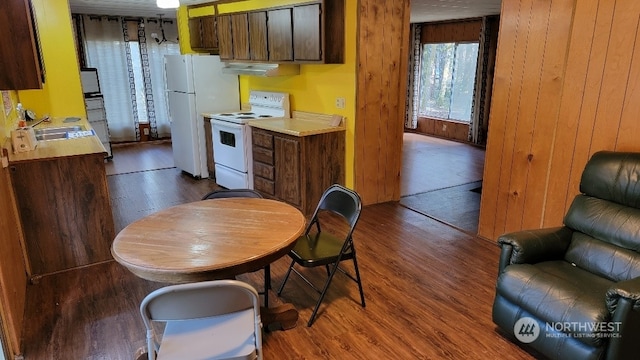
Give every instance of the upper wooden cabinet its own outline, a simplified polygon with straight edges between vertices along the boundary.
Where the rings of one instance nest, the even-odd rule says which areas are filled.
[[[269,10],[267,13],[268,19],[267,23],[268,35],[269,61],[293,61],[293,51],[292,12],[292,8],[283,8],[281,9]]]
[[[293,9],[293,47],[295,60],[306,61],[318,61],[322,60],[322,47],[321,24],[321,13],[320,4],[309,4],[311,5],[295,6]]]
[[[231,14],[231,23],[232,37],[234,60],[250,60],[249,37],[249,32],[248,13]]]
[[[249,40],[250,56],[251,60],[260,61],[268,61],[267,32],[267,11],[256,11],[248,14],[249,26]]]
[[[2,66],[0,73],[0,90],[11,90],[38,89],[42,88],[43,76],[43,69],[41,63],[36,27],[31,5],[29,0],[3,0],[0,4],[0,33],[2,37],[0,44],[0,62]]]
[[[219,50],[219,55],[222,60],[233,60],[234,58],[233,46],[232,33],[231,24],[232,26],[231,15],[219,15],[217,19],[217,30]]]
[[[233,60],[281,63],[344,63],[344,35],[345,9],[344,0],[323,0],[306,3],[265,9],[253,11],[219,15],[217,25],[219,48],[221,59],[229,61]]]
[[[209,16],[203,16],[189,19],[190,41],[191,49],[199,51],[204,51],[214,53],[218,51],[218,41],[216,21],[216,16],[211,15]]]

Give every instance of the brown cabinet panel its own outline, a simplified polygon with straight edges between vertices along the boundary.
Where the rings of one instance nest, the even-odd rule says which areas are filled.
[[[243,13],[241,14],[235,14],[231,15],[231,21],[233,45],[233,52],[235,60],[250,60],[248,14]]]
[[[274,137],[274,145],[275,157],[277,161],[275,196],[292,204],[300,206],[302,202],[300,184],[301,179],[300,175],[300,142],[296,139],[289,139],[281,137]]]
[[[275,171],[274,170],[274,166],[270,165],[267,165],[260,162],[254,162],[253,167],[255,177],[256,176],[271,180],[274,180],[274,175]]]
[[[253,160],[261,162],[270,165],[274,165],[274,154],[272,150],[267,149],[255,146],[254,145],[253,150]],[[254,144],[255,145],[255,141]]]
[[[304,61],[317,61],[322,60],[321,44],[321,19],[320,4],[308,4],[310,5],[296,6],[293,9],[293,35],[294,59]]]
[[[324,50],[322,55],[323,59],[323,63],[331,64],[344,63],[345,41],[345,0],[323,0],[322,19],[322,34],[324,38],[322,40],[322,46]]]
[[[266,194],[269,195],[273,196],[275,194],[274,187],[274,182],[263,178],[258,177],[254,177],[254,189]]]
[[[263,10],[258,12],[253,12],[248,14],[249,28],[249,34],[250,54],[251,60],[268,60],[267,35],[267,13]]]
[[[285,201],[297,207],[308,216],[313,212],[322,194],[326,188],[335,183],[344,184],[345,132],[334,132],[301,137],[253,128],[253,153],[254,187],[264,195]],[[273,150],[261,146],[266,146],[270,147],[273,143]]]
[[[114,225],[107,185],[103,153],[89,155],[51,159],[42,161],[22,162],[11,165],[11,175],[25,237],[27,255],[34,275],[46,274],[111,259],[110,245],[115,235]]]
[[[272,135],[268,133],[258,131],[254,131],[253,136],[253,144],[254,144],[261,147],[271,149],[273,148],[273,135]]]
[[[231,15],[220,15],[217,19],[217,27],[218,43],[219,53],[221,60],[230,60],[234,59],[233,44],[231,22]]]
[[[285,9],[268,10],[268,37],[269,61],[293,61],[293,45],[292,22],[292,8],[283,8]]]
[[[208,49],[214,50],[218,48],[218,43],[216,25],[216,16],[205,16],[201,18],[201,32],[202,44],[203,48]]]
[[[30,0],[3,0],[0,6],[0,33],[2,37],[0,44],[0,63],[2,67],[0,74],[0,90],[41,89],[42,85],[43,70],[39,52],[37,32],[31,7]]]
[[[212,15],[213,16],[206,16],[189,19],[190,45],[193,50],[199,50],[203,51],[214,52],[218,50],[218,42],[216,26],[216,17]]]

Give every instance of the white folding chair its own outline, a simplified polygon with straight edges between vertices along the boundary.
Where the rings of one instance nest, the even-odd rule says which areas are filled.
[[[257,291],[251,285],[235,280],[217,280],[195,283],[173,285],[161,288],[147,295],[140,305],[140,310],[146,329],[148,360],[174,359],[262,359],[262,325],[260,317],[260,305]],[[154,328],[156,322],[165,322],[165,329],[160,339]]]

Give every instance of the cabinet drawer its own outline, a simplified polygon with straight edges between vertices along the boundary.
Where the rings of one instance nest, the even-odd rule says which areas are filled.
[[[269,149],[273,149],[273,135],[261,132],[254,132],[253,135],[253,141],[254,145]]]
[[[256,161],[261,162],[265,164],[272,165],[274,165],[273,151],[268,149],[258,147],[254,147],[253,150],[253,159]]]
[[[269,180],[258,177],[254,177],[254,189],[270,195],[274,195],[275,194],[274,187],[274,182]]]
[[[102,98],[86,98],[85,101],[86,109],[88,110],[97,109],[101,109],[104,107]]]
[[[258,162],[254,162],[253,167],[255,176],[259,176],[270,180],[274,180],[274,166],[268,165]]]

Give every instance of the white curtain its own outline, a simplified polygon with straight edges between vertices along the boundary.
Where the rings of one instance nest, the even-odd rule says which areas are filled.
[[[420,73],[422,50],[421,39],[422,25],[413,23],[415,24],[411,24],[411,44],[409,58],[408,75],[407,98],[405,116],[405,128],[410,129],[417,129],[418,108],[420,92]]]
[[[83,15],[87,66],[97,68],[101,90],[104,98],[111,142],[136,141],[133,112],[131,106],[131,99],[125,48],[125,43],[122,30],[121,18],[112,18]]]
[[[170,137],[171,133],[168,111],[167,99],[165,89],[164,56],[168,54],[174,54],[179,55],[180,51],[178,41],[178,33],[175,19],[172,20],[148,19],[145,25],[145,30],[149,61],[149,68],[152,87],[157,133],[160,138],[166,137]],[[162,21],[162,30],[160,27],[160,21]],[[164,39],[161,31],[164,30]]]

